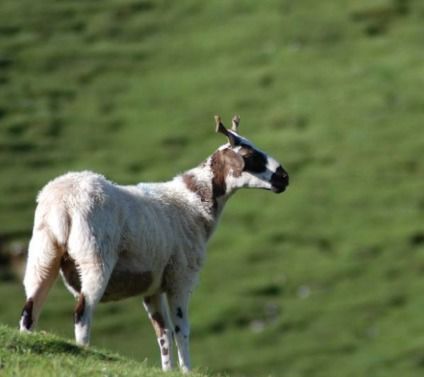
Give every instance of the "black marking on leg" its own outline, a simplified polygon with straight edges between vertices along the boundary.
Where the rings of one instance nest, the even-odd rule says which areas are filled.
[[[151,317],[152,322],[156,333],[157,337],[161,337],[164,335],[165,329],[165,322],[163,317],[161,313],[157,312],[155,312]]]
[[[32,315],[33,307],[33,301],[34,300],[30,299],[25,303],[23,310],[21,314],[22,320],[22,322],[24,326],[29,331],[33,323]]]
[[[163,347],[161,350],[163,356],[167,356],[169,353],[169,349],[167,347]]]
[[[182,320],[183,316],[183,312],[181,308],[179,306],[177,309],[177,314],[176,312],[177,317],[181,318]]]
[[[74,320],[75,324],[79,323],[81,321],[84,314],[85,308],[85,298],[83,294],[80,294],[77,304],[75,308],[74,315]]]
[[[181,329],[180,328],[178,325],[176,326],[175,327],[175,333],[179,333]]]
[[[161,346],[164,346],[165,342],[165,340],[164,339],[160,339],[160,341],[159,341]]]

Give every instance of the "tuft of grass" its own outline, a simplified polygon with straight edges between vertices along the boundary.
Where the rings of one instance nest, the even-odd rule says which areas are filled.
[[[0,375],[6,377],[40,377],[99,376],[105,377],[124,376],[136,376],[157,377],[164,376],[163,372],[157,368],[148,366],[147,362],[137,362],[111,352],[94,348],[82,348],[55,335],[44,332],[21,334],[16,330],[0,324]],[[193,377],[207,377],[212,375],[198,372],[192,372]],[[182,373],[176,372],[165,374],[170,377],[181,377]]]

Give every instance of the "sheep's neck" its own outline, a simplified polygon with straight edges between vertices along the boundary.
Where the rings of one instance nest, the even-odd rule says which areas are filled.
[[[229,188],[226,182],[226,169],[223,168],[214,164],[214,154],[197,167],[184,173],[182,176],[183,181],[187,188],[199,197],[201,204],[201,211],[203,214],[204,220],[210,224],[211,229],[214,228],[217,221],[228,199],[232,195],[233,190]]]

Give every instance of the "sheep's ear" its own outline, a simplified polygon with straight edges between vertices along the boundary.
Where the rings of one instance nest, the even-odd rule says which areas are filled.
[[[240,117],[238,115],[234,115],[232,119],[232,128],[231,128],[233,131],[238,133],[238,129],[240,122]]]
[[[216,131],[217,133],[221,133],[225,135],[227,137],[230,144],[233,148],[236,144],[236,140],[234,135],[226,129],[226,128],[223,124],[219,115],[216,115],[215,118],[216,127]]]
[[[216,131],[217,133],[221,133],[225,135],[226,136],[228,136],[228,131],[222,123],[221,119],[219,115],[215,115]]]

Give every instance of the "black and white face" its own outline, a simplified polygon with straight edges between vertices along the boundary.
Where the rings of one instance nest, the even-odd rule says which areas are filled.
[[[230,143],[221,148],[234,152],[234,158],[240,159],[240,165],[241,171],[237,174],[231,174],[227,177],[228,184],[236,188],[258,188],[270,190],[276,193],[284,192],[289,183],[289,177],[287,173],[279,162],[259,149],[251,142],[234,131],[227,130]]]
[[[225,177],[226,187],[230,189],[235,189],[243,187],[252,188],[260,188],[272,191],[276,193],[281,193],[286,189],[289,183],[289,176],[279,162],[259,149],[249,140],[238,134],[237,130],[240,120],[238,116],[233,117],[233,126],[231,130],[226,129],[222,123],[220,118],[216,115],[216,131],[221,133],[227,136],[229,143],[222,146],[218,151],[221,157],[219,159],[225,162],[221,166],[225,167],[222,173]]]

